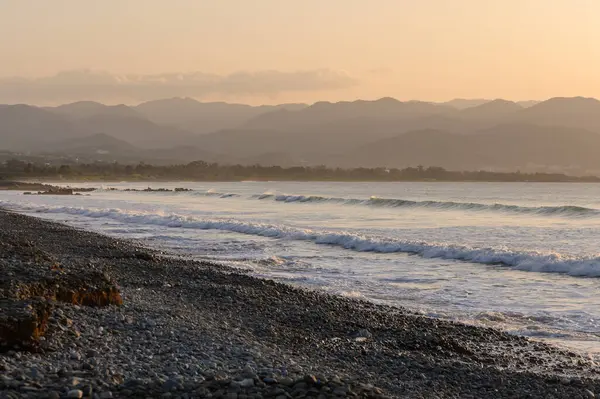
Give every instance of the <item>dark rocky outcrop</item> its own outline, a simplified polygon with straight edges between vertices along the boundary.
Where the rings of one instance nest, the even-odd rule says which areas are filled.
[[[0,350],[23,349],[35,349],[39,340],[46,332],[47,322],[55,302],[60,302],[85,306],[100,306],[119,305],[123,303],[119,289],[109,276],[97,270],[75,270],[63,267],[54,256],[39,248],[30,241],[17,239],[0,230]]]

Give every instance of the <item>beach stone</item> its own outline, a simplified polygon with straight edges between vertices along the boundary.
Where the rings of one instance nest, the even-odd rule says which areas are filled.
[[[86,356],[89,358],[93,358],[97,356],[98,354],[98,352],[96,350],[90,349],[86,352]]]
[[[361,329],[351,334],[352,337],[357,338],[365,338],[367,339],[372,338],[373,335],[372,334],[368,329]]]
[[[294,380],[288,377],[284,377],[285,378],[281,378],[279,381],[280,384],[287,387],[290,387],[294,385]]]
[[[173,379],[168,379],[170,380],[165,381],[162,386],[163,391],[169,392],[177,389],[179,385],[179,382]]]
[[[60,399],[60,395],[59,393],[55,391],[50,391],[48,395],[48,399]]]
[[[235,381],[231,381],[228,388],[228,392],[232,392],[239,393],[242,389],[241,385],[239,382]]]
[[[83,396],[83,392],[80,390],[79,390],[75,389],[77,390],[72,390],[68,391],[67,396],[67,398],[82,398]]]
[[[93,393],[93,389],[92,386],[88,385],[85,385],[82,390],[85,397],[91,397]]]
[[[301,380],[294,385],[294,390],[305,390],[308,388],[308,384],[303,380]]]
[[[238,383],[243,388],[249,388],[254,386],[254,380],[251,378],[247,378]]]
[[[257,378],[256,372],[255,371],[251,366],[247,365],[246,365],[243,370],[242,375],[243,377],[248,378]]]
[[[593,392],[587,389],[585,389],[584,392],[587,397],[591,399],[595,398],[596,396]]]
[[[113,395],[111,391],[107,391],[100,393],[99,397],[102,399],[109,399],[113,398]]]

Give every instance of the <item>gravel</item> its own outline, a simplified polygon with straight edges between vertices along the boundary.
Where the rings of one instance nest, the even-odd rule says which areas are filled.
[[[245,272],[216,264],[188,260],[123,241],[23,215],[0,211],[0,282],[4,288],[18,280],[29,282],[45,278],[44,268],[59,264],[61,273],[86,279],[99,273],[119,290],[123,305],[87,306],[67,301],[48,299],[52,306],[44,333],[35,348],[5,347],[0,355],[0,397],[58,398],[177,397],[249,398],[358,397],[450,398],[591,398],[600,394],[600,369],[588,358],[557,347],[494,330],[425,317],[405,310],[298,288],[250,276]],[[30,246],[11,246],[11,251],[2,251],[2,243],[18,240]],[[3,289],[1,299],[9,300],[15,291]]]

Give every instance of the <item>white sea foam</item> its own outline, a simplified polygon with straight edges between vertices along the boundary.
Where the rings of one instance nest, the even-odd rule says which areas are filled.
[[[524,252],[492,248],[481,248],[466,246],[451,245],[442,243],[401,240],[387,237],[363,235],[351,232],[302,229],[283,225],[249,222],[233,219],[204,219],[178,214],[157,213],[128,211],[120,209],[108,209],[55,206],[25,206],[12,203],[0,203],[3,206],[16,206],[23,210],[46,213],[54,213],[76,215],[94,218],[104,218],[126,223],[206,230],[219,230],[278,239],[310,241],[316,244],[331,245],[358,252],[397,253],[405,253],[417,255],[426,258],[436,258],[492,265],[500,265],[524,271],[567,274],[573,276],[600,277],[600,256],[579,258],[566,256],[556,253]]]

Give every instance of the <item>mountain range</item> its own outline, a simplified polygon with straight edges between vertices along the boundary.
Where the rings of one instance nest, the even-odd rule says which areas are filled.
[[[443,103],[413,101],[403,102],[389,97],[371,101],[319,102],[312,104],[284,104],[272,106],[254,106],[219,102],[205,103],[188,98],[178,98],[150,101],[136,106],[112,105],[84,101],[52,107],[38,107],[27,105],[0,105],[0,151],[46,155],[81,161],[169,163],[187,162],[200,159],[212,162],[290,166],[299,165],[322,165],[348,167],[401,167],[423,165],[465,170],[470,169],[541,171],[557,171],[581,174],[600,172],[600,158],[596,154],[600,148],[600,100],[580,97],[559,97],[540,102],[515,102],[504,100],[455,100]]]

